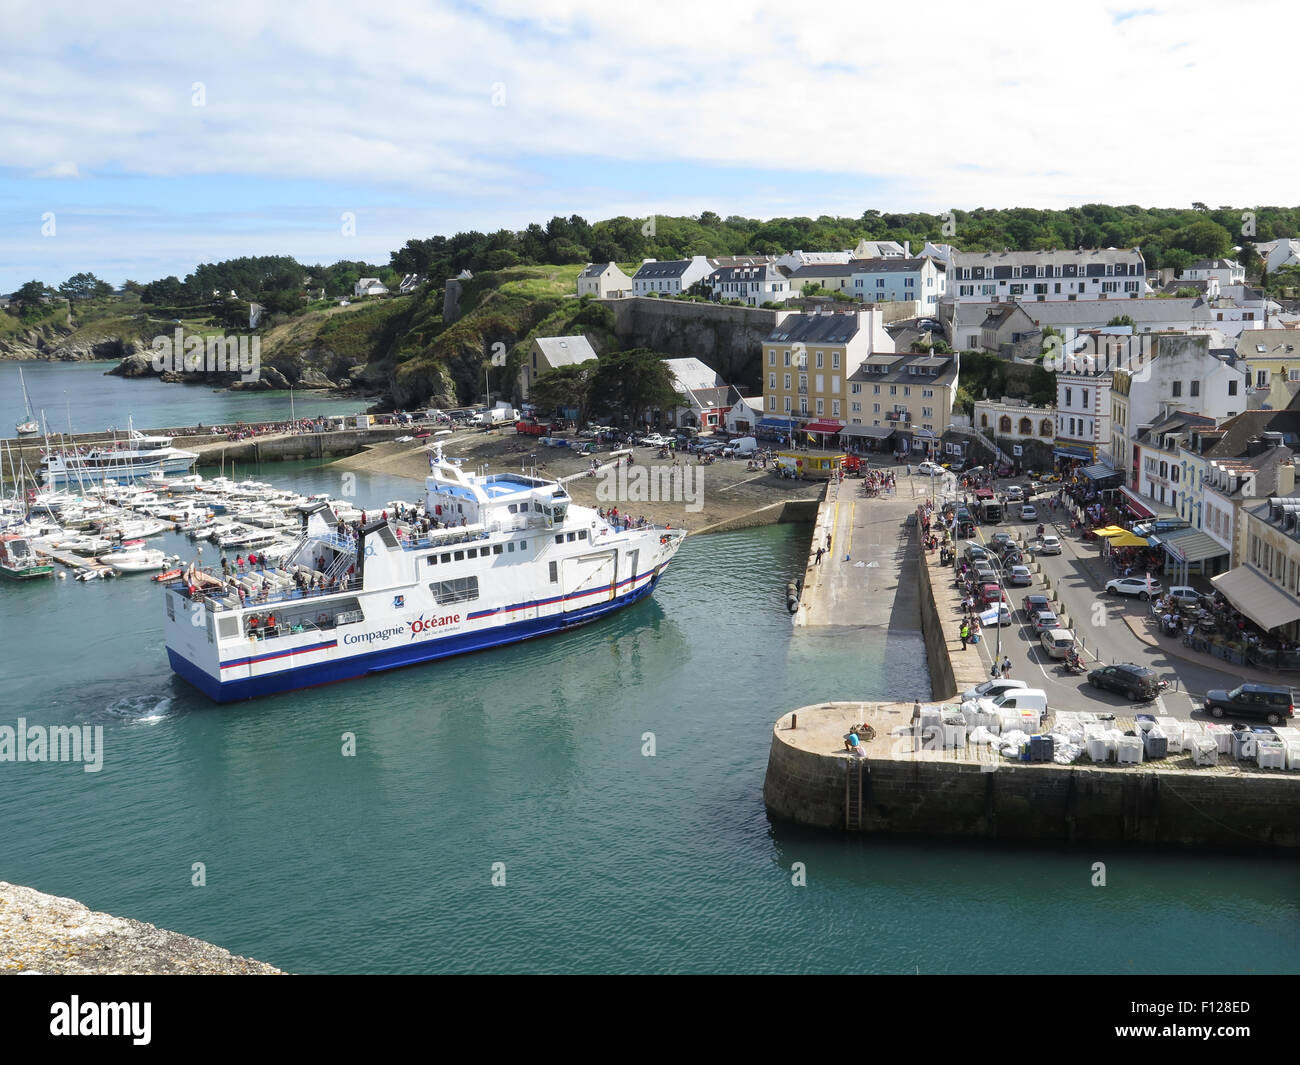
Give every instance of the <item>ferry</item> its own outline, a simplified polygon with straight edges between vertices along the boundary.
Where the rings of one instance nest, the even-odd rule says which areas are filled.
[[[220,572],[190,564],[180,579],[165,586],[165,642],[171,669],[214,701],[225,702],[294,690],[511,643],[588,624],[653,593],[686,535],[684,530],[612,521],[573,503],[562,483],[522,473],[471,474],[445,458],[435,444],[426,485],[425,513],[440,526],[426,533],[391,518],[366,522],[355,539],[325,501],[304,510],[300,537],[283,562],[224,580]]]
[[[147,435],[131,429],[126,447],[97,447],[89,449],[87,453],[47,453],[40,462],[40,478],[47,487],[100,483],[106,480],[123,481],[188,474],[199,457],[197,453],[172,447],[172,437]]]

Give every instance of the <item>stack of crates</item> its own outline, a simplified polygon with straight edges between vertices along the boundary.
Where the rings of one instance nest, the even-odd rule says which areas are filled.
[[[1030,736],[1030,760],[1034,762],[1052,762],[1054,753],[1054,743],[1052,734],[1040,734]]]

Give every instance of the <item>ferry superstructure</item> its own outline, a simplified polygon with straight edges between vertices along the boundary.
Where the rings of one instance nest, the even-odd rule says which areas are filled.
[[[146,435],[132,429],[125,447],[93,447],[83,454],[78,452],[48,452],[40,462],[40,477],[47,488],[100,483],[107,479],[127,481],[156,476],[160,477],[188,474],[199,457],[197,453],[173,447],[171,437]]]
[[[592,509],[575,505],[560,482],[523,474],[474,475],[442,457],[440,449],[431,458],[426,487],[426,514],[441,526],[424,535],[393,520],[369,521],[354,539],[324,502],[303,513],[303,534],[282,564],[224,581],[220,573],[193,567],[166,588],[165,642],[172,670],[217,702],[227,702],[348,679],[558,632],[596,620],[652,594],[686,535],[684,530],[609,521]],[[302,590],[300,581],[314,579],[319,587]]]

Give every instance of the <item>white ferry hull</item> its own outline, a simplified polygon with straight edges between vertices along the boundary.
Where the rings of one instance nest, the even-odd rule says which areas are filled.
[[[221,662],[221,677],[212,675],[168,645],[168,658],[173,670],[214,702],[235,702],[359,677],[510,644],[588,624],[650,595],[658,584],[662,571],[637,582],[636,588],[617,597],[576,610],[512,622],[505,621],[425,642],[393,641],[395,645],[361,654],[340,654],[346,633],[275,651],[266,641],[246,642],[253,653]]]

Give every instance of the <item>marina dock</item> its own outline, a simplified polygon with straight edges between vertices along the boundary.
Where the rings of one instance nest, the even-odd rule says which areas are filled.
[[[114,574],[117,572],[96,558],[84,557],[65,550],[49,548],[38,543],[33,545],[33,549],[37,554],[54,561],[75,571],[86,571],[97,572],[102,571],[106,574]]]

